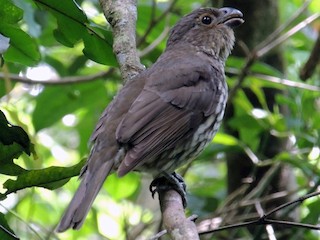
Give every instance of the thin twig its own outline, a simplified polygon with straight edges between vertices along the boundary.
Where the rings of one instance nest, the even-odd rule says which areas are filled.
[[[33,228],[30,223],[27,222],[22,218],[15,212],[13,210],[9,209],[2,204],[0,202],[0,206],[4,208],[4,209],[12,214],[19,220],[27,226],[27,228],[29,228],[35,235],[36,237],[37,235],[38,239],[43,240],[43,239],[38,232],[38,231]]]
[[[150,16],[152,17],[149,25],[143,36],[139,39],[137,45],[138,47],[146,41],[146,39],[151,32],[154,27],[160,22],[162,21],[164,17],[166,17],[169,12],[171,11],[175,4],[176,4],[177,0],[172,0],[168,8],[164,11],[162,13],[158,18],[155,18],[155,13]]]
[[[292,28],[284,34],[279,37],[280,38],[275,39],[265,46],[259,49],[256,53],[257,58],[260,58],[271,50],[273,49],[285,41],[293,35],[311,23],[320,17],[320,13],[314,13],[314,14],[304,20]]]
[[[289,221],[285,221],[270,219],[265,219],[260,223],[259,223],[260,225],[271,224],[283,225],[297,227],[310,229],[315,230],[320,230],[320,226],[309,224],[293,222]]]
[[[307,199],[311,198],[312,197],[320,195],[320,191],[318,191],[306,195],[301,197],[297,199],[281,205],[272,210],[255,220],[245,222],[241,223],[233,224],[217,228],[199,232],[199,235],[202,235],[225,230],[237,228],[250,226],[257,225],[263,225],[274,224],[290,226],[304,228],[306,228],[314,230],[320,230],[320,226],[316,225],[286,221],[271,219],[267,218],[276,212],[295,204],[300,204]]]
[[[16,74],[11,74],[8,76],[10,80],[27,84],[32,84],[53,85],[57,85],[74,84],[83,83],[95,80],[98,80],[102,78],[106,78],[109,75],[113,73],[114,70],[115,69],[111,68],[107,71],[85,76],[70,76],[64,77],[57,79],[52,79],[48,80],[44,79],[42,80],[38,80],[30,79],[25,76],[21,76]],[[2,73],[0,73],[0,79],[4,79],[5,75]]]
[[[303,89],[306,90],[318,92],[320,91],[320,87],[313,85],[295,81],[287,79],[269,75],[259,73],[251,72],[251,70],[248,74],[248,76],[251,76],[259,78],[261,80],[267,81],[273,83],[279,84],[290,87]],[[234,68],[226,68],[226,73],[236,74],[236,75],[240,74],[240,71],[238,69]]]
[[[285,203],[274,209],[270,211],[266,214],[265,213],[265,217],[267,217],[280,210],[287,207],[292,205],[295,204],[300,204],[307,199],[311,198],[312,197],[320,195],[320,191],[316,192],[314,192],[303,196],[295,200],[291,201],[287,203]]]
[[[261,180],[260,180],[258,185],[250,192],[246,194],[245,199],[245,200],[249,199],[253,199],[262,196],[263,193],[267,188],[270,184],[272,180],[280,169],[281,168],[281,164],[280,163],[276,163],[271,167],[270,167]]]
[[[221,227],[214,229],[209,230],[201,232],[199,232],[199,234],[200,236],[206,234],[212,233],[220,231],[229,230],[227,229],[232,229],[236,228],[245,227],[256,224],[257,220],[252,220],[254,221],[249,221],[241,223],[233,224]]]
[[[254,62],[256,61],[257,57],[254,51],[247,59],[247,60],[244,67],[242,69],[239,75],[237,82],[234,87],[230,89],[228,96],[228,102],[231,102],[239,88],[240,88],[243,82],[248,75],[249,73],[249,71]],[[232,106],[229,104],[227,104],[227,106]],[[226,112],[228,112],[227,110]]]
[[[16,235],[0,224],[0,229],[2,229],[2,231],[3,231],[12,237],[12,238],[19,239]]]
[[[150,240],[156,240],[165,235],[166,233],[167,235],[167,230],[165,229],[161,231],[156,234],[149,239]]]
[[[273,226],[270,224],[266,224],[265,229],[267,233],[268,239],[271,240],[276,240],[275,233]],[[256,200],[254,205],[255,205],[256,210],[258,213],[261,218],[264,214],[264,211],[262,207],[260,202]]]
[[[141,57],[147,55],[149,53],[158,46],[167,35],[169,32],[170,31],[170,27],[166,26],[160,35],[149,45],[144,49],[140,51],[139,56]]]
[[[256,49],[260,49],[274,41],[281,33],[303,13],[307,8],[313,0],[307,0],[284,24],[282,24],[272,33],[263,41],[259,44],[257,45]]]
[[[252,75],[261,79],[264,80],[275,83],[278,83],[286,86],[303,89],[306,90],[318,92],[320,91],[320,87],[309,84],[298,82],[282,78],[280,78],[273,76],[266,75],[262,74],[254,73]]]

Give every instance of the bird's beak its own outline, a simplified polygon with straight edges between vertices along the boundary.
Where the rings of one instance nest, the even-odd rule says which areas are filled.
[[[244,22],[242,12],[238,10],[233,8],[226,7],[224,8],[219,9],[220,14],[219,19],[219,24],[224,24],[231,28],[234,28],[240,25]]]

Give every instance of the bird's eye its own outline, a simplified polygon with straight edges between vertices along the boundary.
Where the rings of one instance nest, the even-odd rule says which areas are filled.
[[[203,16],[201,21],[202,21],[203,24],[207,25],[211,24],[212,20],[213,19],[209,16]]]

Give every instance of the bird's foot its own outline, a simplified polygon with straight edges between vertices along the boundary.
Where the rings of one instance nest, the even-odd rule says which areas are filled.
[[[155,178],[151,183],[149,189],[152,194],[153,199],[156,192],[158,192],[172,190],[172,189],[176,191],[180,194],[183,204],[183,205],[185,209],[187,205],[186,192],[186,185],[183,178],[178,174],[174,172],[171,174],[167,173],[163,173],[163,176]]]

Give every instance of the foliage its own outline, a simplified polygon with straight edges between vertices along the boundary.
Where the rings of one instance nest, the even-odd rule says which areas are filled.
[[[88,140],[101,113],[121,84],[119,72],[109,70],[118,65],[112,50],[112,35],[97,1],[78,1],[66,0],[62,2],[53,0],[0,0],[0,52],[3,64],[0,82],[0,180],[3,185],[1,189],[0,239],[16,239],[13,233],[22,239],[72,239],[107,238],[114,239],[139,238],[132,232],[137,232],[144,237],[153,235],[157,231],[158,201],[152,200],[147,191],[150,178],[133,173],[119,180],[115,175],[110,176],[95,203],[83,228],[79,231],[70,231],[56,236],[54,229],[67,203],[78,184],[73,176],[78,175],[89,151]],[[297,179],[297,193],[301,195],[315,189],[319,182],[320,140],[319,67],[314,76],[303,83],[299,78],[299,70],[306,61],[312,48],[318,22],[292,36],[282,45],[287,73],[282,73],[259,61],[251,68],[251,72],[242,85],[251,89],[260,103],[262,108],[253,108],[242,89],[238,90],[233,100],[237,107],[234,118],[230,119],[230,125],[241,134],[237,138],[220,131],[206,151],[188,169],[186,176],[189,194],[189,211],[204,217],[222,210],[226,197],[226,171],[224,153],[242,151],[257,159],[265,157],[256,155],[261,144],[258,133],[266,130],[279,137],[289,137],[292,145],[267,163],[281,162],[293,168]],[[168,25],[172,26],[180,16],[202,5],[205,1],[176,1],[168,12],[171,2],[159,1],[155,12],[151,0],[139,1],[137,28],[139,50],[145,49],[163,32]],[[301,221],[315,225],[319,220],[318,198],[311,198],[301,205]],[[298,10],[303,0],[279,1],[281,6],[281,24]],[[268,109],[263,87],[285,90],[286,94],[277,96],[277,104],[273,110]],[[147,66],[153,63],[166,46],[163,40],[140,59]],[[240,71],[246,59],[231,57],[227,63],[227,72]],[[314,0],[307,10],[294,23],[296,24],[319,9],[319,1]],[[319,233],[305,229],[297,231],[297,236],[306,236],[310,239],[318,239]],[[44,84],[26,84],[18,81],[27,79],[42,80]],[[228,83],[231,88],[236,84],[237,76],[228,77]],[[290,81],[269,81],[265,76],[290,79]],[[287,116],[279,111],[282,106],[288,109]],[[165,17],[155,24],[154,20],[164,13]],[[250,236],[244,229],[241,236]],[[74,76],[74,81],[70,81],[70,76]],[[147,28],[152,29],[145,35]]]

